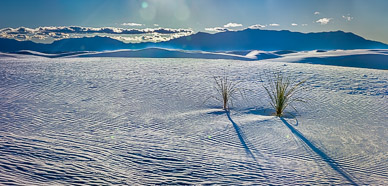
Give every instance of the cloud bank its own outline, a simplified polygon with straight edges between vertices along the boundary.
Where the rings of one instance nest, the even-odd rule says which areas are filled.
[[[14,28],[6,28],[0,29],[0,37],[21,40],[29,40],[38,41],[44,42],[44,40],[52,41],[55,40],[69,38],[75,38],[93,36],[106,36],[121,40],[127,42],[156,42],[163,41],[184,36],[190,35],[194,33],[192,29],[182,29],[160,28],[127,29],[123,28],[107,27],[95,28],[91,27],[71,26],[62,26],[60,27],[48,27],[28,28],[24,27]],[[136,26],[137,23],[124,23],[128,25]]]

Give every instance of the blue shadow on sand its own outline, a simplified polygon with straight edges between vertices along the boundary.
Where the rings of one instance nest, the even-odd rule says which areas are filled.
[[[248,155],[251,156],[256,162],[256,159],[254,155],[250,149],[249,148],[246,142],[246,138],[244,134],[241,130],[239,126],[234,122],[230,116],[230,112],[226,112],[228,118],[233,125],[234,129],[235,129],[239,139],[245,150]]]
[[[290,129],[293,134],[294,134],[308,146],[325,161],[331,167],[337,172],[341,175],[353,185],[358,185],[351,177],[351,175],[346,172],[342,167],[326,154],[318,148],[306,138],[305,138],[303,134],[288,123],[284,118],[280,117],[280,118],[285,125]]]
[[[248,146],[247,142],[246,137],[243,132],[240,128],[232,119],[229,111],[226,111],[226,114],[229,120],[233,125],[234,129],[235,129],[239,139],[244,148],[245,152],[246,150],[247,155],[251,157],[257,164],[260,168],[259,168],[263,174],[263,176],[265,179],[269,179],[268,178],[265,174],[262,168],[261,169],[261,165],[257,162],[256,158],[249,147]],[[258,154],[261,154],[256,150],[253,146],[253,150]]]
[[[244,111],[245,114],[262,115],[271,115],[271,111],[272,113],[271,109],[263,108],[249,108],[245,110]]]
[[[271,109],[265,108],[250,108],[244,111],[245,114],[250,114],[264,116],[275,116],[275,112]],[[295,119],[296,123],[291,125],[298,126],[299,124],[299,123],[296,117],[297,113],[288,112],[283,115],[283,118],[288,118]]]
[[[227,111],[223,110],[221,111],[215,111],[207,113],[208,114],[221,115],[225,114]]]

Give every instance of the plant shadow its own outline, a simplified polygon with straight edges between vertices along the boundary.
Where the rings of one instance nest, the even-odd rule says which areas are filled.
[[[269,108],[249,108],[243,111],[244,114],[250,114],[264,116],[274,116],[276,115],[274,110]],[[299,122],[296,117],[297,115],[297,113],[289,112],[287,112],[281,117],[289,119],[294,119],[295,121],[296,122],[293,124],[291,125],[298,126]]]
[[[354,176],[352,176],[344,170],[341,166],[325,153],[318,148],[310,141],[298,130],[294,128],[291,124],[287,122],[284,118],[280,117],[281,121],[290,129],[292,133],[296,136],[303,142],[312,150],[323,159],[324,163],[325,162],[333,169],[338,173],[341,175],[353,185],[359,185],[351,178]]]
[[[246,138],[244,134],[240,128],[232,119],[230,115],[230,112],[226,112],[226,114],[229,120],[233,125],[234,129],[235,129],[239,139],[244,148],[244,149],[248,155],[254,159],[256,162],[256,159],[254,155],[248,146],[246,142]]]
[[[206,114],[218,115],[222,115],[228,112],[224,110],[218,110],[220,111],[215,111],[209,112]]]
[[[267,116],[271,116],[272,114],[272,110],[267,108],[249,108],[245,110],[244,113],[247,114],[260,115]]]

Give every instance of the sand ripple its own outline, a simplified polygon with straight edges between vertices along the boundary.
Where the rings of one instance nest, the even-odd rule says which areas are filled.
[[[383,121],[387,121],[387,89],[388,75],[386,71],[332,67],[304,64],[290,64],[285,67],[280,63],[250,62],[216,60],[170,59],[139,59],[101,58],[47,59],[43,58],[23,59],[8,59],[0,59],[0,184],[33,185],[77,184],[100,185],[125,184],[222,184],[226,185],[245,184],[300,185],[313,184],[350,184],[352,183],[332,167],[325,159],[289,130],[281,120],[264,113],[269,107],[264,100],[265,94],[257,80],[259,69],[281,68],[302,78],[310,77],[308,84],[311,90],[304,95],[311,100],[308,105],[300,105],[299,125],[294,127],[307,139],[335,162],[335,166],[346,172],[356,184],[388,184],[387,151],[387,126]],[[214,92],[212,76],[222,74],[225,66],[233,79],[243,81],[242,85],[250,90],[245,99],[236,102],[229,118],[218,108],[219,104],[215,100],[203,101]],[[292,124],[294,120],[286,119]]]

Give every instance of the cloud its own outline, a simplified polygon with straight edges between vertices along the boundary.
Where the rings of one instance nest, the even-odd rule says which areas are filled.
[[[38,42],[46,39],[51,40],[55,40],[67,38],[72,38],[94,36],[96,35],[101,36],[105,36],[115,38],[119,35],[124,36],[121,38],[128,37],[133,38],[132,34],[133,35],[147,35],[158,34],[164,38],[174,38],[194,34],[193,30],[187,29],[156,28],[130,29],[110,27],[92,28],[94,27],[68,26],[64,26],[60,27],[49,27],[27,28],[23,27],[15,28],[6,28],[0,29],[0,37],[21,40],[38,40]]]
[[[16,29],[9,28],[3,29],[9,32],[7,33],[14,34],[29,34],[34,33],[35,30],[33,29],[22,27],[20,27]]]
[[[325,25],[329,23],[333,18],[322,18],[318,20],[317,19],[316,23],[320,23],[321,25]]]
[[[309,24],[300,24],[303,26],[307,26]]]
[[[274,27],[281,26],[279,24],[273,23],[268,25]]]
[[[129,29],[110,27],[93,28],[89,27],[71,26],[69,27],[39,27],[38,31],[43,33],[48,32],[72,33],[83,34],[93,34],[97,33],[116,34],[135,34],[154,33],[152,32],[158,33],[162,33],[166,34],[171,33],[188,32],[192,32],[191,30],[187,29],[181,29],[159,28],[155,28],[133,29]]]
[[[294,23],[292,23],[291,26],[298,26],[298,24]]]
[[[267,27],[265,25],[255,24],[256,25],[252,25],[247,28],[251,29],[259,29]]]
[[[159,42],[166,41],[177,38],[182,37],[182,35],[178,34],[168,34],[170,35],[156,33],[152,33],[150,34],[136,35],[122,36],[120,35],[116,36],[112,36],[111,38],[119,40],[126,42],[136,43],[145,42]]]
[[[215,32],[222,32],[229,31],[229,29],[227,28],[219,27],[215,27],[213,28],[205,28],[206,31]]]
[[[126,26],[133,26],[131,27],[138,26],[143,26],[143,24],[135,23],[124,23],[121,25]]]
[[[313,15],[319,15],[321,13],[317,11],[313,13],[315,14]]]
[[[56,39],[69,38],[70,36],[70,34],[62,33],[56,32],[58,33],[53,32],[49,32],[51,33],[48,33],[48,36],[53,38]],[[39,35],[42,37],[45,37],[41,35]],[[39,36],[38,34],[37,36]]]
[[[242,24],[234,23],[229,23],[223,26],[226,28],[233,27],[242,27],[243,25]]]
[[[347,21],[352,21],[353,19],[354,18],[349,15],[347,16],[343,15],[342,18],[343,18]]]
[[[134,34],[155,33],[159,33],[168,34],[185,32],[186,33],[190,33],[194,32],[190,29],[182,29],[160,28],[155,28],[133,29],[129,29],[110,27],[94,28],[90,27],[70,26],[66,27],[65,26],[61,27],[39,27],[34,29],[21,27],[16,29],[10,28],[0,29],[0,32],[10,34],[37,34],[46,35],[50,33],[55,33],[78,34],[95,34],[99,33],[114,34]]]

